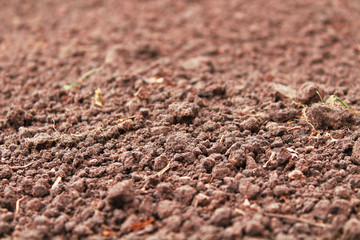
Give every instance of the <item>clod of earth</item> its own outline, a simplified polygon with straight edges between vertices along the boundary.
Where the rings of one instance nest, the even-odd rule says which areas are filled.
[[[123,208],[125,205],[134,203],[133,202],[135,197],[134,194],[133,184],[129,181],[123,181],[111,187],[109,191],[108,192],[108,196],[107,196],[109,203],[113,206],[117,208]]]
[[[334,130],[339,129],[345,127],[349,127],[353,125],[356,121],[356,116],[350,111],[342,108],[336,107],[332,107],[327,105],[321,104],[314,104],[306,110],[306,114],[308,119],[315,128],[316,129],[330,129]]]
[[[297,92],[297,96],[296,97],[297,101],[301,102],[301,103],[309,105],[309,104],[321,102],[322,100],[322,96],[324,96],[325,92],[323,88],[317,84],[312,82],[308,82],[301,85],[301,86]]]

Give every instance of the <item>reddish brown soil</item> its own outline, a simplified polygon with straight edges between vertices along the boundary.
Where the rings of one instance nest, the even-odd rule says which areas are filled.
[[[190,0],[184,1],[160,0],[102,1],[98,0],[8,1],[2,0],[0,11],[0,238],[9,239],[237,239],[256,237],[266,239],[360,239],[360,118],[356,113],[360,108],[360,2],[356,0],[273,0],[225,0]],[[325,100],[333,93],[353,110],[348,110],[336,100],[329,104],[321,103],[319,95]],[[102,95],[95,101],[95,90],[100,88]],[[68,87],[86,73],[88,77]]]

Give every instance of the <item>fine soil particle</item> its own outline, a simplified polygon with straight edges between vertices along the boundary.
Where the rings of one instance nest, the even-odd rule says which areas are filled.
[[[360,20],[360,6],[358,1],[348,0],[339,1],[195,0],[113,1],[85,0],[23,1],[2,1],[0,16],[0,239],[142,239],[359,239],[360,175],[360,83]]]

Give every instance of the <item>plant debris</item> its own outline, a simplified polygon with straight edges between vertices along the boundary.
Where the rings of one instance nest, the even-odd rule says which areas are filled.
[[[145,221],[133,223],[130,227],[131,231],[138,231],[143,229],[147,226],[155,221],[155,218],[151,217],[151,218]]]
[[[94,99],[94,105],[102,108],[103,106],[104,108],[104,101],[101,90],[100,88],[99,88],[95,90]]]
[[[99,68],[95,68],[90,70],[84,74],[76,81],[70,84],[65,84],[64,87],[65,90],[69,90],[75,87],[80,83],[91,75],[101,70],[103,68],[101,67],[97,67]]]
[[[118,122],[121,123],[127,120],[133,119],[136,118],[136,115],[134,115],[132,116],[120,119],[118,119]]]

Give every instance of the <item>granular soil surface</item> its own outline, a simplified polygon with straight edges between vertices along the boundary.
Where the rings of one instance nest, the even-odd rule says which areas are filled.
[[[187,0],[182,1],[162,0],[102,1],[98,0],[12,1],[2,0],[0,13],[0,239],[192,239],[360,239],[360,115],[360,2],[356,0],[272,0],[225,0]]]

